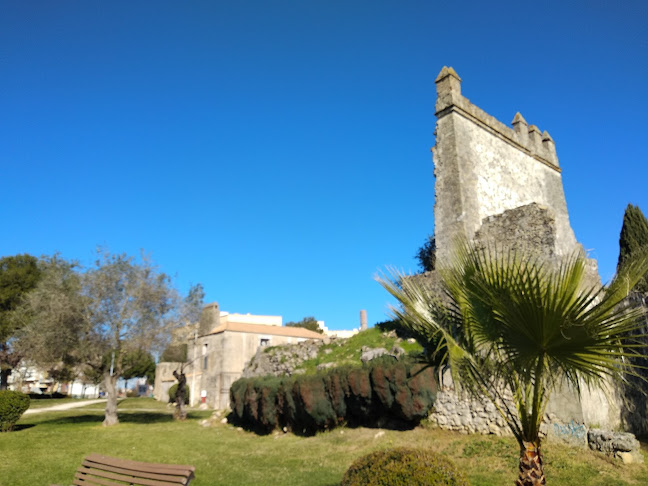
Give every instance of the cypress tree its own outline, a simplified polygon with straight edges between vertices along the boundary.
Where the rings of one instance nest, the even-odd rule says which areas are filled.
[[[638,206],[628,205],[624,213],[623,224],[619,240],[620,250],[617,268],[617,271],[631,258],[641,251],[648,251],[648,221]],[[635,288],[636,292],[648,292],[648,280],[645,275]]]

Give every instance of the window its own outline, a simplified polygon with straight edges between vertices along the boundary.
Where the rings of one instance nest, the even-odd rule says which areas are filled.
[[[270,341],[270,339],[268,338],[261,338],[260,341],[260,346],[263,347],[268,346]]]

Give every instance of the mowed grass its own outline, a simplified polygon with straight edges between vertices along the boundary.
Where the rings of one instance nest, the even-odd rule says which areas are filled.
[[[29,409],[37,409],[46,408],[58,405],[69,403],[78,403],[83,402],[89,399],[67,398],[44,398],[42,399],[31,399]]]
[[[23,417],[16,432],[0,434],[0,485],[28,485],[71,484],[74,472],[85,455],[92,452],[145,461],[191,464],[198,470],[194,486],[219,485],[337,485],[353,460],[376,449],[399,446],[426,447],[448,456],[469,476],[472,485],[497,486],[512,484],[516,477],[518,450],[513,439],[490,436],[469,436],[423,427],[408,431],[395,431],[363,428],[353,429],[342,428],[308,437],[277,433],[266,436],[259,436],[216,421],[215,426],[203,427],[198,423],[211,415],[206,411],[191,411],[187,422],[175,422],[172,418],[172,408],[149,399],[125,399],[120,404],[120,425],[108,428],[102,428],[103,412],[93,406],[61,412],[47,412]],[[648,485],[648,471],[644,465],[623,465],[591,451],[549,443],[545,448],[548,485],[600,486]]]

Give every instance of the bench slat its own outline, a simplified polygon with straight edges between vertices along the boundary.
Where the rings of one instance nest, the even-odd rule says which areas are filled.
[[[84,472],[88,474],[93,474],[89,469],[99,470],[127,475],[133,475],[140,478],[166,481],[173,484],[185,485],[187,478],[194,473],[188,469],[176,470],[169,470],[169,472],[160,472],[153,468],[143,468],[136,469],[132,467],[127,468],[97,463],[98,462],[84,460],[81,467],[77,469],[80,472]],[[146,469],[153,470],[157,472],[147,472]]]
[[[75,473],[74,486],[123,486],[127,485],[140,486],[186,486],[194,479],[195,467],[186,465],[160,464],[135,461],[122,459],[96,454],[89,454]]]
[[[185,465],[169,464],[142,462],[118,458],[97,454],[90,454],[84,459],[102,464],[111,465],[122,467],[131,467],[136,470],[146,470],[152,472],[163,470],[163,471],[180,469],[181,470],[185,469],[195,473],[195,466]]]
[[[89,477],[90,480],[111,486],[116,485],[120,486],[127,485],[150,486],[177,486],[183,483],[154,480],[139,477],[139,475],[123,474],[117,474],[99,470],[85,471],[77,470],[75,477],[80,478]],[[107,481],[104,483],[101,481]]]

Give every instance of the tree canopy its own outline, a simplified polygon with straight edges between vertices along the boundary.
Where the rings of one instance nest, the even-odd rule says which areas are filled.
[[[307,329],[316,332],[321,333],[325,332],[320,328],[316,319],[312,316],[308,316],[299,321],[295,322],[294,321],[290,321],[285,324],[288,327],[299,327]]]
[[[433,235],[429,235],[426,240],[424,244],[418,250],[415,256],[418,262],[420,269],[424,272],[433,271],[436,267],[436,244],[435,239]]]
[[[193,306],[199,291],[193,288],[194,297],[183,303],[167,275],[160,271],[145,253],[139,259],[123,254],[114,254],[99,248],[94,266],[84,269],[59,259],[50,259],[45,270],[46,276],[33,292],[29,293],[19,314],[23,320],[24,327],[19,340],[22,348],[36,363],[50,367],[70,365],[83,367],[87,376],[101,377],[108,397],[104,425],[117,424],[116,382],[119,377],[140,373],[147,374],[151,366],[150,353],[162,351],[168,342],[171,330],[184,324],[187,316],[196,314]]]
[[[13,350],[10,342],[19,328],[18,322],[12,318],[12,314],[26,294],[36,286],[41,276],[37,258],[27,254],[18,255],[0,258],[0,389],[7,389],[7,377],[20,360],[21,356]]]
[[[628,204],[624,214],[622,227],[619,239],[619,243],[620,249],[617,268],[618,270],[634,256],[643,251],[648,251],[648,221],[638,206]],[[635,288],[636,292],[648,292],[648,279],[645,274]]]

